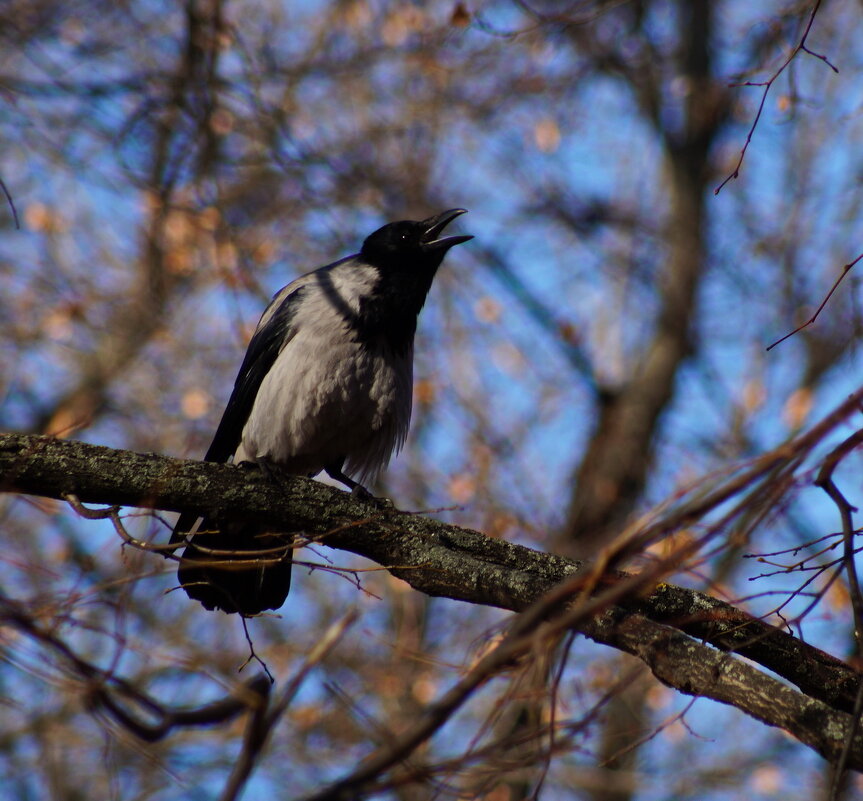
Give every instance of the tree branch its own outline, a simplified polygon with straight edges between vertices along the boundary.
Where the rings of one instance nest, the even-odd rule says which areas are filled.
[[[83,502],[216,514],[240,513],[281,530],[299,531],[325,545],[350,551],[376,561],[425,594],[522,612],[565,580],[589,582],[592,571],[584,564],[495,539],[474,531],[394,509],[372,510],[340,490],[304,478],[287,479],[277,487],[259,473],[234,466],[174,459],[31,435],[0,434],[0,490],[62,499],[74,494]],[[631,591],[611,593],[610,602],[588,618],[579,619],[574,629],[597,641],[631,653],[643,659],[663,682],[683,692],[700,695],[733,705],[769,725],[780,726],[828,758],[841,751],[861,677],[849,665],[722,601],[694,591],[664,583],[649,593],[635,581]],[[802,693],[717,650],[736,652],[796,684]],[[863,742],[856,738],[849,756],[849,767],[863,770]],[[603,577],[600,588],[631,580],[622,574]]]

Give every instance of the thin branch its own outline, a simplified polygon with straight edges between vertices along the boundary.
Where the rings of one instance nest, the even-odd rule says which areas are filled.
[[[263,751],[273,729],[292,701],[309,673],[327,657],[339,643],[358,617],[357,610],[351,610],[339,620],[331,625],[312,649],[297,672],[283,690],[272,702],[269,707],[261,705],[250,718],[245,731],[241,753],[220,796],[218,801],[234,801],[239,797]]]
[[[857,658],[863,661],[863,598],[854,558],[854,530],[852,514],[856,509],[848,501],[838,488],[833,479],[833,474],[838,464],[850,453],[863,443],[863,428],[847,438],[828,455],[821,468],[815,481],[815,485],[823,489],[833,501],[839,510],[843,533],[844,551],[843,561],[848,578],[854,619],[854,630],[855,650]]]
[[[91,663],[80,656],[53,631],[37,622],[21,604],[0,594],[0,616],[4,623],[44,646],[61,658],[64,664],[85,683],[84,702],[93,710],[105,712],[117,723],[140,739],[149,742],[161,740],[177,728],[217,725],[230,721],[240,714],[265,702],[269,691],[269,681],[260,674],[235,690],[232,695],[203,706],[189,709],[167,707],[122,678]],[[158,720],[154,724],[142,720],[120,701],[122,697]]]
[[[732,83],[731,86],[763,86],[763,92],[755,118],[747,134],[746,140],[734,170],[714,189],[714,195],[718,195],[724,186],[730,181],[737,178],[748,148],[765,106],[768,94],[774,83],[798,54],[802,51],[822,61],[838,74],[838,69],[823,55],[815,53],[806,47],[806,41],[816,16],[823,0],[816,0],[801,39],[781,65],[767,81],[757,82]]]
[[[863,257],[863,252],[849,264],[844,265],[842,272],[833,285],[820,305],[811,318],[766,348],[769,351],[776,346],[814,323],[836,290],[847,274]]]
[[[254,643],[249,631],[248,620],[244,615],[240,617],[244,634],[249,650],[249,655],[238,669],[240,673],[251,661],[256,661],[260,664],[271,684],[275,684],[275,679],[266,663],[257,653],[254,647]]]
[[[16,208],[12,197],[4,181],[0,177],[0,187],[4,194],[12,212],[14,223],[17,230],[21,228]]]

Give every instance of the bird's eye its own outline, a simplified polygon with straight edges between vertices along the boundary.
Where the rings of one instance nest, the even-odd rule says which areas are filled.
[[[407,232],[405,232],[400,235],[400,240],[404,242],[409,241],[407,240],[411,237],[410,236]]]

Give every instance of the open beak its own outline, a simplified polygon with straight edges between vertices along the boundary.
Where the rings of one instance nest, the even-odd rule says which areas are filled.
[[[455,245],[466,242],[475,237],[471,235],[462,235],[440,238],[439,237],[445,227],[457,217],[467,212],[467,209],[451,209],[424,220],[421,224],[425,229],[421,239],[423,248],[438,250],[442,249],[446,250]]]

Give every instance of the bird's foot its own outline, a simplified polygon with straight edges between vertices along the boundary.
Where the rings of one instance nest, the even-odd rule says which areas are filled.
[[[372,506],[378,509],[394,508],[394,504],[390,498],[375,496],[360,484],[356,484],[351,490],[351,497],[354,499]]]
[[[325,470],[330,477],[340,482],[350,489],[352,498],[379,509],[395,506],[390,499],[384,498],[380,498],[375,496],[360,484],[343,473],[342,468],[342,462],[325,467]]]
[[[272,483],[284,489],[288,483],[287,480],[292,474],[288,473],[282,466],[265,458],[261,458],[253,463],[242,462],[241,465],[253,465],[258,467],[265,478]]]

